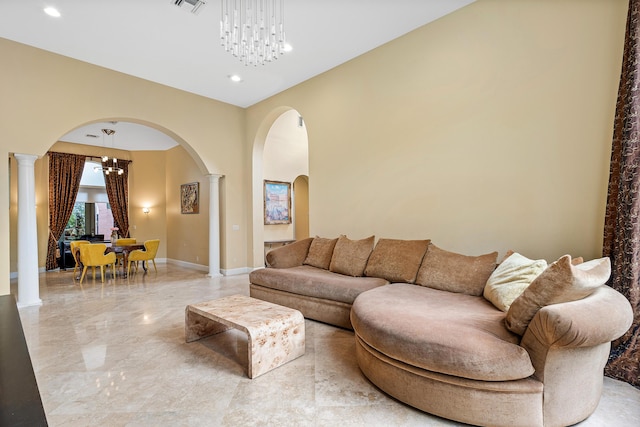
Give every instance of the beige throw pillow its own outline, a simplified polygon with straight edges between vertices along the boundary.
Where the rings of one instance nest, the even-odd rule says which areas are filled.
[[[267,266],[274,268],[288,268],[302,265],[308,254],[309,247],[313,240],[313,238],[307,238],[305,239],[296,241],[290,244],[273,249],[266,254]]]
[[[302,264],[307,265],[328,270],[330,265],[331,260],[335,246],[338,240],[337,238],[331,239],[315,237],[311,243],[307,256]]]
[[[607,282],[611,272],[610,258],[602,258],[582,263],[574,267],[570,255],[565,255],[553,263],[537,277],[511,305],[507,313],[505,321],[508,329],[517,334],[523,335],[531,321],[540,308],[548,305],[578,300],[590,295],[595,289]]]
[[[513,253],[498,265],[489,278],[484,289],[484,297],[500,310],[507,312],[513,301],[531,284],[533,280],[547,268],[547,264],[546,260],[532,260],[525,257],[518,253]]]
[[[426,287],[476,296],[482,296],[486,282],[495,268],[498,252],[477,256],[468,256],[447,251],[430,244],[418,273],[415,283]]]
[[[431,240],[412,240],[380,239],[376,245],[367,263],[364,273],[366,276],[386,279],[390,282],[397,282],[414,283],[418,270]]]
[[[334,249],[329,268],[329,270],[333,272],[351,276],[362,276],[369,257],[373,249],[375,237],[371,236],[367,238],[359,240],[351,240],[343,235],[339,237]]]

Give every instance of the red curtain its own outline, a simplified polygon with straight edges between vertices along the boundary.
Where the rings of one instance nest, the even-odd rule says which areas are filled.
[[[611,258],[612,272],[609,284],[628,298],[634,310],[634,321],[628,332],[613,343],[608,363],[604,371],[608,376],[622,380],[640,388],[640,87],[640,46],[638,41],[640,36],[640,0],[630,0],[624,49],[622,69],[619,87],[614,126],[607,205],[604,232],[603,255]]]

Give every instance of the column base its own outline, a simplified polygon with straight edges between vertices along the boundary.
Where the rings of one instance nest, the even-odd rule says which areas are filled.
[[[21,308],[35,306],[41,306],[43,303],[41,299],[37,299],[37,300],[30,301],[28,302],[24,302],[18,301],[16,305],[17,305],[18,308]]]

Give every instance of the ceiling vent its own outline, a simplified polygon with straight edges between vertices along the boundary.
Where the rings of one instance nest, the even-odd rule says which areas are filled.
[[[185,9],[190,10],[191,13],[198,14],[202,7],[202,6],[206,5],[206,1],[202,0],[171,0],[171,3],[181,8]]]

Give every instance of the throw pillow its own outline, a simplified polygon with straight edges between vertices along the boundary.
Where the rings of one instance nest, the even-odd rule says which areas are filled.
[[[369,257],[373,249],[375,236],[371,236],[367,238],[359,240],[351,240],[342,234],[336,243],[330,265],[329,270],[336,273],[352,276],[362,276]]]
[[[525,257],[518,253],[513,253],[500,263],[493,272],[489,278],[484,289],[484,297],[500,310],[507,312],[512,303],[531,283],[540,274],[547,268],[547,264],[546,260],[532,260]]]
[[[495,267],[498,253],[494,252],[478,256],[468,256],[447,251],[439,248],[433,244],[430,244],[418,273],[415,283],[420,285],[451,292],[462,293],[475,296],[479,296],[483,294],[485,284]]]
[[[523,335],[534,316],[543,306],[582,299],[589,295],[597,288],[607,282],[611,272],[610,258],[602,258],[582,263],[576,266],[572,265],[571,255],[565,255],[553,263],[541,274],[537,277],[511,305],[507,313],[505,321],[508,329],[517,334]]]
[[[380,239],[376,245],[367,263],[364,273],[366,276],[382,278],[392,282],[397,282],[414,283],[418,270],[431,240],[412,240]]]
[[[309,248],[314,238],[307,238],[305,239],[296,241],[290,244],[273,249],[266,254],[266,261],[268,266],[274,268],[288,268],[302,265],[308,253]]]
[[[303,263],[303,264],[327,270],[329,269],[330,264],[334,249],[339,238],[331,239],[315,237],[311,243],[307,256]]]

